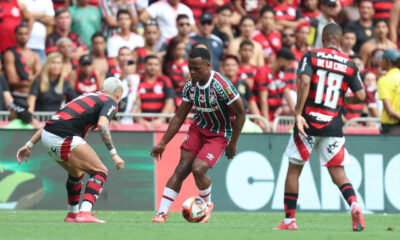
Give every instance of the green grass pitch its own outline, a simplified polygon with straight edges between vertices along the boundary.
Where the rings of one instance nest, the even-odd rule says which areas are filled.
[[[359,239],[365,240],[374,239],[384,240],[393,239],[400,240],[400,214],[386,215],[377,214],[373,215],[364,215],[367,226],[365,231],[355,233],[351,231],[351,218],[349,214],[324,213],[297,213],[297,222],[299,226],[299,230],[295,232],[289,231],[275,231],[271,229],[278,225],[282,219],[284,213],[255,213],[233,212],[216,212],[212,214],[209,223],[201,224],[189,223],[181,217],[181,213],[172,213],[166,224],[151,223],[154,212],[136,211],[99,211],[98,217],[109,222],[105,224],[89,224],[63,223],[66,211],[19,210],[21,211],[0,211],[0,239],[15,240],[20,240],[24,239],[35,240],[55,239],[60,240],[66,239],[71,240],[77,239],[90,240],[109,239],[113,240],[128,239],[155,239],[159,240],[166,239],[182,239],[186,240],[193,239],[200,239],[204,240],[213,239],[259,239],[278,240],[282,239],[299,240],[326,239],[339,240],[350,239],[354,240]]]

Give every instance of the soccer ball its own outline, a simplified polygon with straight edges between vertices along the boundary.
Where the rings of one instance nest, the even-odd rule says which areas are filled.
[[[205,218],[208,213],[208,208],[207,204],[202,198],[198,197],[192,197],[188,199],[183,203],[183,205],[182,214],[185,219],[190,222],[196,223],[201,221]]]

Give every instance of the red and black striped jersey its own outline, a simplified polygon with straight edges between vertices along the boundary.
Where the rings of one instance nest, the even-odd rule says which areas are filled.
[[[147,51],[144,47],[140,47],[136,49],[137,57],[137,59],[135,60],[137,63],[137,72],[140,74],[144,74],[144,72],[145,60],[148,55]]]
[[[102,92],[98,92],[96,93],[86,94],[74,99],[63,107],[52,116],[45,126],[45,130],[63,138],[69,136],[80,136],[84,138],[89,130],[93,130],[97,127],[97,123],[100,116],[104,116],[111,120],[118,111],[118,104],[110,96]]]
[[[175,94],[170,80],[168,77],[161,75],[157,76],[155,81],[151,82],[145,79],[144,75],[140,76],[140,81],[138,89],[138,93],[140,97],[141,103],[141,111],[144,113],[160,113],[164,106],[165,100],[170,98],[174,98]]]
[[[56,44],[59,39],[63,37],[59,35],[54,31],[52,33],[47,36],[46,41],[46,50],[45,48],[46,55],[52,52],[54,52],[58,50]],[[83,40],[80,36],[75,33],[70,32],[68,35],[68,38],[72,41],[73,47],[74,48],[76,48],[82,46],[86,49],[87,48],[83,41]]]
[[[92,71],[91,76],[90,74],[89,78],[83,78],[79,68],[76,71],[77,75],[77,79],[76,79],[74,88],[77,93],[81,95],[82,94],[89,93],[93,93],[99,90],[99,85],[98,78],[95,72],[96,71]]]
[[[297,88],[297,83],[296,78],[297,80],[296,71],[297,67],[298,69],[298,64],[296,61],[292,61],[289,69],[286,69],[284,72],[283,79],[285,82],[285,87],[291,90],[296,90]]]
[[[375,11],[374,15],[374,19],[384,19],[389,20],[390,16],[391,9],[393,8],[394,4],[394,0],[372,0],[373,6]]]
[[[186,82],[186,78],[184,77],[188,74],[189,70],[188,67],[188,63],[186,60],[180,63],[174,62],[167,64],[167,75],[170,79],[172,82],[173,87],[175,94],[175,104],[178,108],[182,100],[182,91],[184,86]]]
[[[310,51],[305,54],[299,65],[298,75],[308,75],[311,79],[309,93],[302,114],[306,120],[310,128],[305,130],[307,134],[315,136],[343,136],[342,127],[343,125],[341,116],[343,112],[344,97],[349,87],[353,93],[363,88],[359,72],[355,63],[346,55],[334,48],[323,48],[316,50]]]
[[[276,4],[273,8],[275,13],[275,20],[277,21],[281,20],[292,21],[296,21],[301,18],[302,18],[302,14],[300,10],[297,6],[285,2],[284,4],[280,5]]]
[[[265,35],[262,31],[258,30],[257,29],[254,33],[252,39],[261,44],[263,51],[264,56],[268,56],[272,54],[274,56],[275,56],[275,52],[281,49],[282,48],[281,37],[281,33],[277,31],[273,31],[267,35]]]
[[[205,12],[208,6],[211,1],[209,0],[182,0],[181,2],[186,5],[192,10],[195,21],[196,21],[197,24],[199,21],[200,16]]]
[[[258,68],[257,67],[252,65],[248,66],[240,65],[239,69],[237,73],[237,77],[238,79],[246,81],[250,90],[253,90],[254,88],[255,83],[254,83]]]

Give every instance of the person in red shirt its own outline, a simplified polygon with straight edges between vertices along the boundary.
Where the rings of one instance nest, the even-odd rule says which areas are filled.
[[[239,52],[239,56],[240,62],[239,69],[237,72],[237,77],[246,81],[251,91],[253,91],[254,87],[254,79],[256,75],[257,71],[258,68],[256,66],[252,65],[250,61],[251,57],[254,53],[254,46],[252,42],[247,40],[245,40],[241,42]]]
[[[192,10],[193,14],[196,24],[199,22],[199,19],[203,12],[207,12],[206,11],[209,4],[212,0],[182,0],[181,2],[186,5]]]
[[[313,48],[314,47],[307,45],[308,38],[310,34],[310,24],[307,20],[297,26],[295,33],[295,43],[293,49],[292,47],[292,52],[293,52],[298,63],[301,59],[304,54],[308,51],[312,50]]]
[[[97,73],[94,69],[92,64],[93,62],[91,55],[83,55],[79,60],[79,65],[76,71],[72,72],[71,77],[69,80],[72,86],[79,95],[89,93],[93,93],[99,91],[99,89],[102,89],[103,82],[100,82]]]
[[[258,10],[265,6],[266,4],[266,0],[233,0],[232,2],[239,13],[243,16],[247,15],[251,15],[255,18],[257,18],[258,14]]]
[[[260,29],[255,32],[253,36],[253,40],[254,40],[261,44],[265,62],[272,62],[274,58],[276,52],[282,47],[281,42],[281,33],[275,30],[275,19],[274,10],[270,6],[266,6],[261,9],[260,14],[260,18],[259,22],[261,26]]]
[[[273,7],[275,13],[276,27],[279,31],[286,27],[291,27],[289,28],[295,29],[300,22],[304,21],[300,9],[296,6],[288,3],[288,0],[275,0],[275,4],[274,9]]]
[[[135,113],[174,113],[174,98],[175,94],[170,80],[168,77],[161,75],[161,61],[156,55],[150,55],[146,57],[145,64],[145,72],[141,76],[137,98],[135,102]],[[136,119],[139,123],[143,125],[148,129],[157,129],[165,122],[165,118],[160,117],[158,118],[143,118],[141,117]]]
[[[303,17],[307,19],[307,18],[310,19],[318,17],[320,14],[321,13],[318,7],[318,0],[303,0],[305,1],[301,1],[301,8]]]

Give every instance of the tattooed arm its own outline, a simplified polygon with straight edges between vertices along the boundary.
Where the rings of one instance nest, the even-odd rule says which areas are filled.
[[[111,137],[111,135],[109,127],[109,122],[110,122],[108,118],[104,116],[100,116],[99,119],[98,123],[98,127],[99,133],[108,150],[109,150],[113,160],[117,169],[123,168],[124,166],[124,161],[120,158],[115,149]]]

